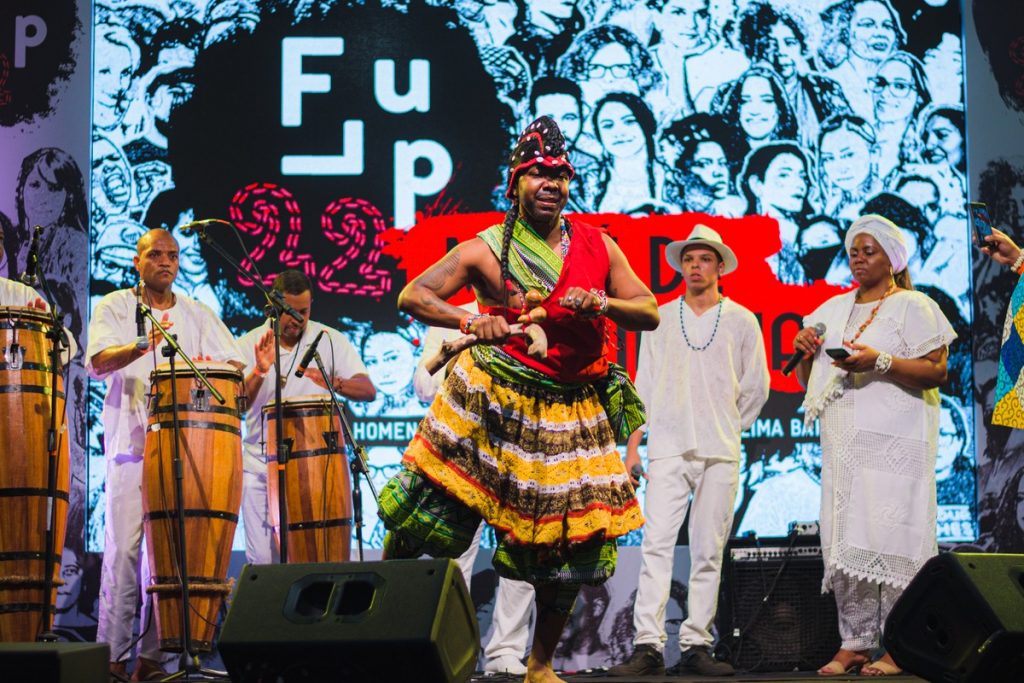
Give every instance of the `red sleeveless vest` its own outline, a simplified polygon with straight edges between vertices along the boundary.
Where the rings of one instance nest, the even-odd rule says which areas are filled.
[[[573,219],[571,223],[572,233],[570,245],[559,279],[551,293],[542,304],[547,313],[547,319],[540,325],[548,337],[548,354],[546,359],[531,358],[527,353],[528,341],[522,337],[510,337],[502,349],[522,364],[541,372],[560,382],[569,383],[581,382],[605,376],[609,365],[605,353],[606,321],[604,317],[582,318],[557,303],[568,288],[575,286],[585,289],[605,289],[609,273],[609,257],[600,230]],[[510,323],[515,322],[520,312],[507,310],[500,306],[486,307],[485,312],[492,315],[504,315]]]

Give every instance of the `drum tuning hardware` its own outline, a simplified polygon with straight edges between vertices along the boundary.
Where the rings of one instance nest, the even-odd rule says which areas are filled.
[[[208,412],[210,405],[210,394],[202,387],[191,389],[191,409],[196,412]]]
[[[22,368],[26,348],[19,345],[15,339],[10,345],[3,348],[3,357],[5,362],[11,370],[18,370]]]

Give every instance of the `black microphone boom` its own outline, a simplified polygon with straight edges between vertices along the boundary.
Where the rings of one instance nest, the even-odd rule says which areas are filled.
[[[782,371],[782,375],[787,375],[792,372],[804,357],[804,353],[799,350],[795,350],[793,354]],[[822,323],[818,322],[814,327],[816,335],[820,338],[824,336],[826,332],[826,326]]]
[[[20,278],[21,282],[30,287],[34,287],[38,285],[38,279],[36,272],[38,267],[39,245],[39,241],[43,228],[40,226],[35,226],[32,237],[25,271]]]
[[[204,219],[202,220],[193,221],[181,226],[179,229],[182,235],[190,235],[193,233],[203,233],[208,226],[220,223],[225,223],[225,221],[218,219]]]
[[[308,348],[299,365],[294,375],[299,378],[303,377],[307,368],[313,360],[318,345],[325,331],[326,330],[322,329]],[[329,378],[323,378],[326,380]]]

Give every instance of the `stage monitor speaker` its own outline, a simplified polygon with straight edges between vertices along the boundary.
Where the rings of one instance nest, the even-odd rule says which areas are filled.
[[[886,649],[904,669],[928,680],[946,683],[1024,681],[1024,555],[944,553],[929,560],[917,574],[894,605],[886,622],[883,640]]]
[[[0,680],[16,683],[108,683],[110,679],[109,667],[110,649],[106,643],[0,643]]]
[[[479,635],[474,606],[456,562],[449,560],[394,560],[381,562],[271,565],[248,565],[244,568],[219,640],[219,651],[233,682],[342,680],[348,683],[416,680],[443,683],[465,682],[474,672],[479,649]]]
[[[719,654],[744,671],[769,672],[817,669],[830,660],[840,645],[835,601],[831,594],[822,595],[823,564],[819,537],[815,535],[779,538],[731,538],[725,552],[722,582],[716,624],[720,638]]]

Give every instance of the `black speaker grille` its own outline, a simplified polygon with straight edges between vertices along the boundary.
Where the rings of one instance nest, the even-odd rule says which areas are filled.
[[[764,552],[748,553],[743,560],[730,559],[731,554],[727,549],[717,623],[724,654],[741,670],[766,672],[816,669],[830,660],[840,645],[834,597],[820,594],[823,575],[823,564],[819,553],[809,552],[807,542],[791,549],[788,545],[760,546]]]

